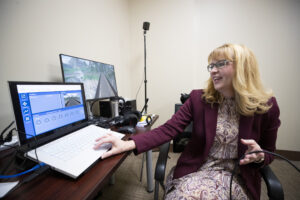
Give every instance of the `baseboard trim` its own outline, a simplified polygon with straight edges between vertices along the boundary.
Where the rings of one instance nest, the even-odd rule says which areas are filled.
[[[295,161],[300,161],[300,152],[298,151],[281,150],[276,150],[275,153],[279,154],[284,157],[290,160]]]

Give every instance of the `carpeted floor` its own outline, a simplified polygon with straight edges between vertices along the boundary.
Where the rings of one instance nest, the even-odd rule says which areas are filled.
[[[134,156],[134,154],[130,154],[128,157],[116,172],[115,175],[115,185],[107,185],[102,189],[102,194],[97,197],[97,200],[153,200],[154,196],[154,193],[148,193],[146,190],[147,185],[146,174],[146,167],[144,163],[144,170],[143,175],[142,182],[140,182],[140,175],[142,163],[142,155]],[[291,166],[283,160],[275,160],[271,165],[271,167],[278,178],[281,182],[283,186],[286,200],[300,200],[300,174]],[[167,163],[167,173],[175,165],[180,154],[174,153],[169,153],[170,158]],[[261,200],[268,200],[266,189],[263,180]],[[158,152],[153,152],[153,169],[155,169],[155,166],[158,155]],[[160,199],[163,199],[163,191],[160,187]],[[298,162],[293,162],[300,168],[300,161],[296,161]]]

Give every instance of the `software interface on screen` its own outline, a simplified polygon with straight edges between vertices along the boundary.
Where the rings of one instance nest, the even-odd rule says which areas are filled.
[[[58,128],[81,120],[85,119],[84,107],[81,86],[79,85],[17,85],[18,94],[21,108],[24,126],[27,138],[31,138],[35,135],[43,134],[44,133]]]
[[[64,82],[80,82],[84,84],[85,93],[85,97],[87,100],[96,99],[101,99],[118,96],[114,68],[114,66],[112,65],[102,63],[75,57],[62,54],[60,54],[61,65],[63,74]]]

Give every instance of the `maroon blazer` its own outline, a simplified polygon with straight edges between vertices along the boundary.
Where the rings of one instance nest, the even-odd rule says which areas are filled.
[[[130,139],[134,140],[136,145],[135,154],[141,153],[165,143],[171,140],[176,136],[181,133],[190,122],[193,121],[193,130],[191,138],[188,144],[185,148],[177,162],[174,172],[174,179],[179,178],[187,174],[197,171],[205,161],[212,146],[216,132],[218,108],[219,104],[214,104],[214,106],[205,102],[202,98],[203,90],[193,90],[190,95],[190,97],[172,117],[171,119],[164,124],[157,128],[144,134],[133,135]],[[256,114],[253,116],[240,116],[239,126],[238,155],[239,159],[243,155],[247,149],[247,146],[243,145],[240,141],[241,138],[246,139],[253,139],[259,144],[261,148],[273,152],[275,148],[278,127],[280,126],[279,113],[279,109],[275,97],[271,97],[270,102],[272,105],[271,109],[266,114]],[[259,168],[270,163],[273,159],[272,155],[265,154],[265,158],[264,162],[259,164],[253,163],[240,166],[240,170],[242,178],[253,198],[258,200],[260,197],[260,191],[261,177],[259,172]]]

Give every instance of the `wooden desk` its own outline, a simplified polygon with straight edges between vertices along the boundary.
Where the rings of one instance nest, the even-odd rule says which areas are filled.
[[[92,199],[97,196],[103,186],[108,182],[110,178],[125,159],[131,152],[126,152],[101,160],[97,162],[84,174],[75,180],[52,170],[49,170],[28,183],[22,185],[15,190],[8,194],[4,199],[41,199],[45,200],[62,199]],[[158,115],[152,122],[149,126],[142,128],[137,128],[137,133],[142,133],[151,129],[151,127],[158,118]],[[3,165],[5,161],[2,158],[0,164]],[[127,134],[125,139],[128,139],[130,135]]]

